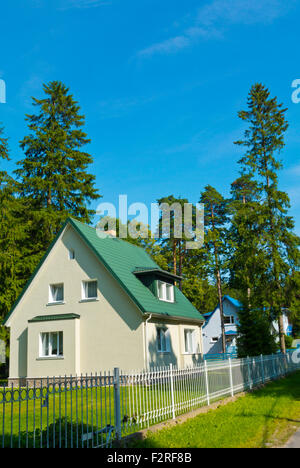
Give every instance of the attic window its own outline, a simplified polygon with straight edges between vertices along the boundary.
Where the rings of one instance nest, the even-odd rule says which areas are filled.
[[[73,249],[69,249],[69,259],[71,260],[75,259],[75,251]]]
[[[224,323],[227,324],[233,324],[235,323],[234,316],[224,316]]]
[[[158,298],[163,301],[170,302],[174,302],[174,286],[171,284],[160,281],[158,281]]]
[[[90,281],[83,281],[82,284],[82,299],[84,300],[93,299],[97,299],[97,286],[98,288],[97,280],[94,280]]]
[[[61,284],[54,284],[50,285],[49,292],[49,303],[59,303],[64,301],[64,287],[63,283]]]

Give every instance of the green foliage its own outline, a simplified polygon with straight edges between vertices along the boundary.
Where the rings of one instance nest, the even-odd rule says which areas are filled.
[[[292,344],[294,339],[292,336],[289,336],[285,335],[285,344],[287,349],[292,348]]]
[[[206,258],[209,275],[215,278],[217,289],[219,302],[222,334],[222,345],[223,353],[226,353],[225,332],[223,309],[223,284],[224,278],[227,272],[228,242],[228,234],[227,230],[228,216],[228,203],[220,193],[216,189],[209,185],[207,185],[201,194],[200,199],[200,203],[204,204],[204,222],[205,226],[204,249],[206,253]]]
[[[275,341],[275,337],[271,333],[271,323],[269,315],[267,311],[261,308],[249,308],[246,303],[239,312],[239,322],[237,343],[238,351],[238,356],[241,358],[249,356],[268,355],[275,353],[277,350],[277,346]]]
[[[0,171],[0,224],[1,228],[0,233],[0,321],[9,311],[12,304],[18,296],[27,278],[30,273],[32,260],[28,249],[29,243],[29,238],[27,216],[27,208],[25,203],[20,197],[18,185],[5,171]],[[9,151],[7,141],[3,136],[3,129],[0,129],[0,155],[2,159],[8,159],[8,155]],[[7,332],[3,338],[8,341]],[[4,334],[0,331],[0,336]]]
[[[26,119],[28,123],[29,135],[23,138],[20,144],[25,153],[25,158],[18,162],[19,168],[16,173],[20,180],[20,188],[21,196],[26,198],[30,206],[30,220],[32,227],[31,237],[34,241],[36,248],[34,253],[45,251],[65,220],[69,215],[89,223],[94,211],[87,208],[88,204],[99,197],[97,191],[94,187],[95,177],[87,172],[87,168],[93,161],[92,157],[82,149],[90,142],[82,128],[84,124],[84,116],[79,114],[80,108],[66,86],[60,82],[55,81],[43,86],[45,97],[41,99],[33,98],[33,105],[37,110],[36,114],[27,115]]]
[[[243,289],[247,289],[247,306],[249,310],[254,307],[253,301],[259,299],[260,309],[265,306],[271,313],[273,318],[277,319],[281,316],[283,308],[289,306],[290,301],[287,294],[287,288],[294,271],[299,268],[299,238],[293,233],[294,225],[293,219],[287,214],[290,206],[288,195],[278,189],[278,172],[282,167],[279,155],[284,146],[284,134],[288,127],[285,115],[286,111],[276,98],[271,98],[268,90],[262,84],[256,84],[251,87],[248,97],[248,110],[239,112],[239,116],[248,126],[244,134],[244,139],[235,143],[240,146],[245,147],[245,153],[239,162],[241,166],[241,177],[233,190],[233,222],[232,226],[233,242],[236,246],[232,260],[232,278],[236,281],[240,282]],[[280,329],[281,351],[285,351],[282,326]]]

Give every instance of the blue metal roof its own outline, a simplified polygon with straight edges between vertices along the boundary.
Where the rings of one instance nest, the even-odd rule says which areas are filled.
[[[232,305],[238,308],[241,308],[242,306],[242,304],[237,300],[233,298],[228,295],[225,295],[223,298],[223,302],[225,298],[226,299],[228,300],[228,301],[232,303]]]
[[[223,302],[226,298],[234,307],[239,308],[243,307],[242,306],[241,302],[240,302],[236,299],[233,298],[228,295],[225,295],[223,298]],[[218,309],[219,305],[217,305],[215,309],[212,311],[201,315],[206,319],[206,323],[210,318],[215,312]]]

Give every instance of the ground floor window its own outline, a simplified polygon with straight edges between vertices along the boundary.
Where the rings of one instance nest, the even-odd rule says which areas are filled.
[[[40,357],[63,357],[63,332],[44,332],[46,333],[41,333],[40,338]]]
[[[195,330],[190,329],[186,329],[184,330],[185,348],[185,352],[191,354],[197,353],[196,352],[196,341]]]
[[[169,352],[170,350],[170,334],[168,329],[166,328],[161,327],[157,327],[157,350],[160,352]]]

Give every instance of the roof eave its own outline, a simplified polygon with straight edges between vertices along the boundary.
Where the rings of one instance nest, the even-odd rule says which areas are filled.
[[[202,325],[206,321],[201,318],[197,319],[198,318],[190,318],[181,316],[167,315],[155,313],[148,312],[144,314],[148,319],[151,315],[152,318],[163,319],[165,319],[177,322],[195,323],[199,324],[200,322]]]
[[[171,278],[177,280],[182,281],[182,276],[176,275],[167,271],[153,268],[154,269],[144,270],[134,270],[133,272],[136,276],[145,275],[152,273],[156,273],[159,275]]]

